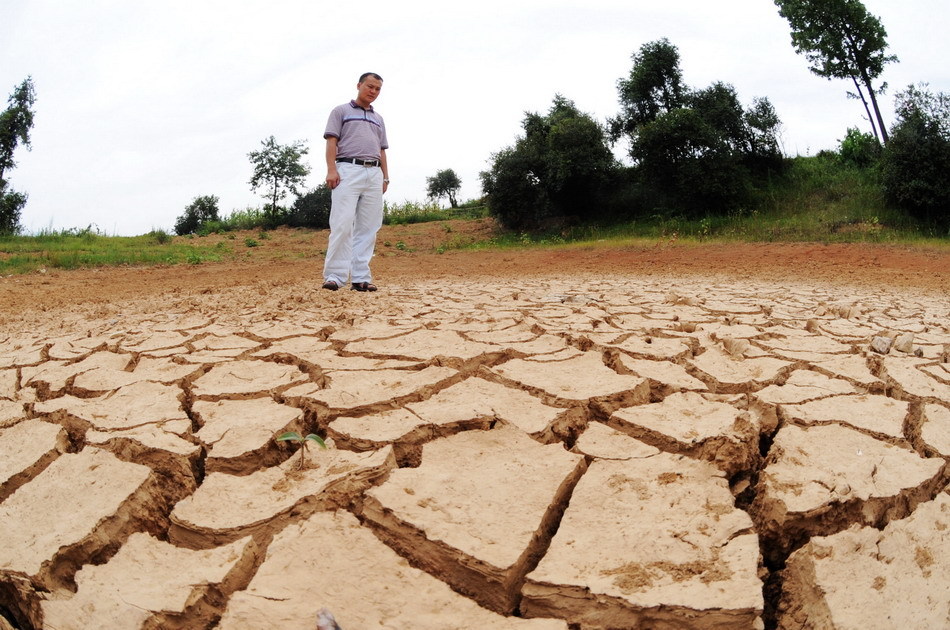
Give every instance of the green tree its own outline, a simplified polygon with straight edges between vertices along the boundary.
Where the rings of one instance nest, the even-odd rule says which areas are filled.
[[[210,221],[219,221],[219,211],[218,207],[219,197],[210,195],[208,196],[198,196],[186,207],[184,213],[176,220],[175,229],[176,234],[181,235],[189,234],[197,232],[202,225]]]
[[[617,86],[620,97],[621,113],[607,122],[610,136],[614,141],[624,136],[633,137],[638,129],[644,125],[653,121],[662,114],[683,106],[687,90],[682,82],[682,75],[678,48],[664,38],[659,40],[646,43],[632,57],[633,65],[628,78],[618,80]]]
[[[324,183],[300,196],[295,200],[287,218],[287,224],[292,227],[304,227],[316,229],[328,229],[330,213],[332,202],[332,190]]]
[[[279,145],[273,135],[261,142],[263,147],[260,151],[251,151],[248,155],[253,167],[253,173],[249,183],[254,191],[264,188],[265,198],[270,200],[270,222],[276,226],[279,213],[277,203],[290,193],[297,194],[310,170],[309,166],[301,163],[301,158],[309,152],[304,142],[300,141],[287,145]]]
[[[851,79],[857,91],[855,96],[862,100],[874,133],[886,143],[888,136],[876,97],[886,89],[886,83],[876,90],[873,82],[882,74],[885,64],[896,61],[896,56],[885,54],[887,33],[879,19],[869,13],[860,0],[774,0],[781,16],[787,19],[791,27],[792,43],[797,53],[806,55],[811,73],[830,79]],[[865,92],[874,111],[872,117]]]
[[[21,144],[30,150],[30,132],[34,123],[35,91],[31,77],[27,77],[8,98],[8,108],[0,114],[0,233],[17,233],[20,229],[19,217],[27,199],[27,195],[15,191],[10,187],[5,175],[16,165],[13,157],[16,148]]]
[[[453,169],[445,169],[437,172],[435,176],[426,178],[427,184],[427,196],[431,199],[438,199],[442,197],[448,197],[451,207],[458,208],[457,195],[461,187],[461,181]]]
[[[885,145],[880,163],[884,190],[888,199],[919,219],[946,229],[950,227],[950,179],[946,176],[950,171],[950,94],[931,92],[926,85],[908,87],[906,91],[897,94],[895,111],[898,119],[892,131],[891,140]]]
[[[617,167],[602,126],[587,114],[580,112],[572,101],[557,94],[547,115],[527,113],[523,122],[524,136],[518,138],[514,146],[506,148],[493,155],[491,169],[480,174],[490,212],[505,226],[515,228],[529,228],[542,226],[551,221],[586,214],[588,219],[601,212],[608,185]]]

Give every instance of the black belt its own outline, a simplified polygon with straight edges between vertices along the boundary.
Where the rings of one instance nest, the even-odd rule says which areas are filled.
[[[371,160],[366,160],[358,158],[337,158],[336,162],[340,162],[353,163],[353,164],[371,167],[376,167],[380,166],[380,160],[375,159]]]

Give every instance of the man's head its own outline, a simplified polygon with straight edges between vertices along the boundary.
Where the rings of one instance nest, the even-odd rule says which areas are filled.
[[[383,81],[381,76],[375,73],[364,73],[360,78],[357,86],[358,92],[356,102],[362,107],[367,108],[375,101],[379,94],[382,86]]]

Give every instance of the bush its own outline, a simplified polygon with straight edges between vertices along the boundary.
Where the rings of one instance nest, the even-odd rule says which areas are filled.
[[[27,195],[10,190],[8,192],[4,187],[0,187],[0,235],[5,235],[18,234],[21,229],[20,220],[21,210],[25,206],[27,199]]]
[[[602,127],[590,116],[579,111],[572,102],[558,95],[546,116],[529,112],[522,123],[525,133],[514,145],[493,155],[491,170],[480,174],[490,213],[508,228],[535,228],[576,215],[589,219],[600,211],[607,182],[617,167]]]
[[[877,139],[870,133],[862,133],[856,128],[848,128],[845,137],[840,141],[839,156],[844,163],[853,165],[862,168],[866,168],[876,164],[881,155],[881,146]]]
[[[177,220],[175,226],[175,232],[179,235],[192,234],[198,231],[202,224],[212,221],[219,221],[218,196],[210,196],[202,196],[196,197],[190,205],[186,207],[184,212]]]
[[[291,227],[303,227],[317,229],[328,229],[331,204],[331,190],[326,184],[322,184],[316,188],[298,197],[286,216],[286,224]]]
[[[889,200],[902,208],[914,217],[943,229],[950,228],[950,155],[950,94],[931,94],[925,87],[912,87],[897,95],[897,111],[899,119],[892,130],[891,137],[884,149],[881,162],[881,174],[885,193]]]

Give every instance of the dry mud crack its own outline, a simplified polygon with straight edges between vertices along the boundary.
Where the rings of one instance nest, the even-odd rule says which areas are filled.
[[[834,285],[605,275],[572,284],[543,276],[509,282],[447,281],[434,286],[390,285],[375,294],[322,292],[302,283],[217,291],[216,295],[124,301],[110,309],[65,312],[19,324],[7,321],[0,340],[0,612],[13,628],[312,628],[325,606],[344,628],[704,629],[950,627],[950,302],[945,294],[849,287],[846,300]],[[273,438],[285,431],[320,434],[331,448],[300,450]],[[876,336],[903,342],[883,356],[870,348]]]

